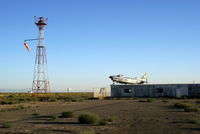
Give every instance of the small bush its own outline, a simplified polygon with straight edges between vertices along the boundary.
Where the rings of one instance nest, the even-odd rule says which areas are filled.
[[[11,128],[12,125],[7,123],[6,123],[1,126],[4,128]]]
[[[58,119],[58,116],[54,115],[50,116],[51,119]]]
[[[165,100],[162,100],[162,102],[167,103],[169,101]]]
[[[95,134],[95,132],[90,130],[88,131],[82,131],[78,134]]]
[[[0,110],[0,112],[13,111],[21,110],[25,109],[25,107],[21,105],[18,105],[20,106],[9,108],[7,108]]]
[[[48,100],[51,102],[54,102],[58,100],[56,98],[52,98]]]
[[[181,99],[187,99],[187,96],[181,96]]]
[[[180,108],[184,109],[185,112],[198,112],[199,110],[199,109],[190,104],[186,103],[175,103],[174,105],[176,108]]]
[[[199,110],[199,109],[191,106],[189,107],[185,107],[184,110],[186,112],[198,112]]]
[[[18,109],[25,109],[25,107],[21,105],[20,106],[19,104]]]
[[[6,110],[5,109],[1,109],[0,112],[6,112]]]
[[[99,122],[99,117],[97,115],[89,114],[83,114],[79,116],[78,119],[81,124],[95,124]]]
[[[145,101],[149,102],[153,102],[155,100],[153,98],[149,98]]]
[[[39,113],[34,113],[31,115],[35,116],[39,116],[41,114]]]
[[[42,96],[44,97],[38,97],[39,101],[44,102],[50,102],[50,97],[46,97]]]
[[[139,100],[139,102],[153,102],[155,100],[153,98],[149,98],[145,100]]]
[[[70,101],[75,102],[83,102],[85,100],[81,99],[73,99]]]
[[[75,116],[75,114],[71,111],[66,111],[61,113],[61,117],[66,118],[71,118]]]
[[[18,103],[14,100],[10,100],[9,103],[10,104],[16,104]]]
[[[200,100],[197,100],[196,103],[200,103]]]
[[[78,102],[80,100],[78,99],[73,99],[70,101],[74,102]]]
[[[117,117],[113,116],[109,117],[107,120],[109,121],[107,122],[112,122],[117,120]]]
[[[139,102],[146,102],[146,100],[139,100]]]
[[[190,107],[192,105],[185,103],[176,103],[173,105],[177,108],[183,108],[183,109],[187,107]]]
[[[99,121],[99,125],[107,125],[108,124],[108,120],[104,119],[102,119]]]
[[[1,100],[0,104],[1,103],[3,105],[12,104],[16,104],[16,101],[12,100],[4,99],[6,100]]]
[[[194,124],[200,124],[200,119],[191,119],[190,122]]]

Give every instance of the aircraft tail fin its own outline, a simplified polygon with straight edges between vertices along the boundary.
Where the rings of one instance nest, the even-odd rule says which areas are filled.
[[[148,74],[146,73],[140,78],[143,79],[147,80],[148,76]]]

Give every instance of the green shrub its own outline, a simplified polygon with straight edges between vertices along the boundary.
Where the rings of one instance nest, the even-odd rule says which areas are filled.
[[[112,122],[117,120],[117,117],[113,116],[109,117],[107,120],[108,122]]]
[[[199,110],[199,109],[191,106],[189,107],[185,107],[184,110],[186,112],[198,112]]]
[[[21,109],[25,109],[25,107],[21,105],[18,106],[19,111]]]
[[[46,97],[42,96],[44,97],[38,97],[39,101],[44,102],[49,102],[50,101],[50,97]]]
[[[200,124],[200,119],[191,119],[190,122],[196,124]]]
[[[146,100],[139,100],[139,102],[146,102]]]
[[[15,100],[11,100],[10,99],[9,104],[17,104],[17,101]]]
[[[20,106],[9,108],[7,108],[0,110],[0,112],[12,111],[21,110],[25,109],[25,107],[21,105],[18,105]]]
[[[61,113],[61,117],[66,118],[71,118],[75,116],[75,114],[71,111],[66,111]]]
[[[155,100],[153,98],[149,98],[145,100],[139,100],[139,102],[153,102]]]
[[[108,124],[108,120],[104,119],[102,119],[99,121],[99,125],[107,125]]]
[[[200,100],[197,100],[196,103],[200,103]]]
[[[12,125],[7,123],[6,123],[1,126],[4,128],[11,128]]]
[[[54,115],[50,116],[51,119],[58,119],[58,116]]]
[[[1,103],[1,105],[4,105],[9,104],[9,101],[5,100],[2,100]]]
[[[58,100],[56,98],[52,98],[48,100],[51,102],[54,102]]]
[[[70,101],[75,102],[83,102],[85,100],[81,99],[75,98],[77,99],[73,99]]]
[[[149,98],[145,101],[149,102],[153,102],[155,100],[153,98]]]
[[[176,108],[180,108],[184,109],[185,112],[198,112],[199,110],[199,109],[190,104],[186,103],[175,103],[174,105]]]
[[[78,102],[80,100],[78,99],[73,99],[70,101],[74,102]]]
[[[56,99],[60,100],[67,101],[67,102],[72,101],[72,97],[60,96]]]
[[[78,119],[81,124],[95,124],[99,122],[99,117],[97,115],[89,114],[83,114],[79,116]]]
[[[34,113],[31,115],[35,116],[39,116],[41,114],[39,113]]]
[[[181,96],[181,99],[187,99],[187,96]]]
[[[187,107],[190,107],[191,105],[192,104],[184,103],[176,103],[173,105],[177,108],[183,108],[183,109]]]
[[[1,100],[0,104],[4,105],[9,104],[16,104],[17,102],[13,100],[3,99],[5,100]]]
[[[87,129],[86,131],[82,131],[78,134],[95,134],[95,132],[90,130],[88,131]]]

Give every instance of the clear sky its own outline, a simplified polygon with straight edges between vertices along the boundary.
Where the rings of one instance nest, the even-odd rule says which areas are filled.
[[[24,39],[36,38],[38,33],[37,28],[33,22],[33,16],[44,16],[50,18],[45,33],[45,43],[47,50],[49,77],[52,91],[64,91],[69,87],[78,91],[90,91],[95,87],[109,86],[112,82],[108,77],[115,74],[123,74],[130,77],[141,76],[147,72],[149,75],[149,83],[183,83],[200,82],[200,0],[0,0],[0,17],[1,15],[0,27],[0,89],[26,89],[32,87],[33,71],[35,56],[36,42],[29,43],[31,50],[28,54],[23,44]]]

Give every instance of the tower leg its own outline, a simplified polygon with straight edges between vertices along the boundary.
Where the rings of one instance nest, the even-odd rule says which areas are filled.
[[[45,46],[37,46],[36,52],[35,65],[34,70],[34,74],[32,88],[33,93],[46,93],[50,91],[50,89],[48,77],[47,62],[46,51]]]

